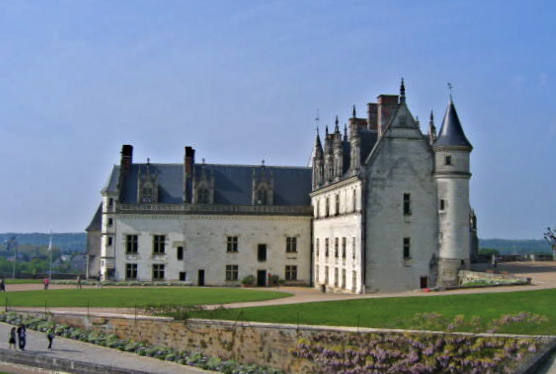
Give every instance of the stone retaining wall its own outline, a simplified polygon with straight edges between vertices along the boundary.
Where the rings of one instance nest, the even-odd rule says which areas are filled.
[[[502,282],[506,282],[509,280],[516,281],[520,281],[526,284],[530,284],[531,279],[529,278],[518,277],[511,274],[493,273],[479,272],[463,270],[458,271],[459,284],[461,285],[469,282],[481,280],[487,280],[493,282],[499,281]]]
[[[56,324],[64,323],[69,325],[116,335],[122,338],[162,345],[183,351],[196,351],[212,356],[281,369],[288,373],[315,373],[312,362],[294,357],[291,352],[301,338],[308,338],[312,335],[324,332],[340,337],[346,334],[361,333],[400,334],[409,332],[419,334],[446,334],[441,332],[383,329],[274,324],[266,323],[221,321],[194,319],[186,321],[176,321],[170,318],[137,316],[125,316],[109,314],[88,315],[81,313],[54,313],[48,315]],[[539,366],[546,358],[546,354],[551,354],[556,347],[556,343],[552,343],[541,359],[537,356],[534,365],[530,362],[526,363],[516,372],[521,373],[531,373],[530,366]],[[455,333],[456,335],[493,336],[489,334]],[[514,335],[496,335],[500,336],[519,337]],[[36,315],[45,313],[29,313]]]

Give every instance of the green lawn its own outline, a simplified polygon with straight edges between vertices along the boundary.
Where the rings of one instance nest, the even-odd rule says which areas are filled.
[[[71,307],[139,307],[160,304],[190,305],[213,304],[266,300],[291,296],[291,294],[281,292],[253,290],[234,288],[164,287],[156,288],[147,287],[145,288],[116,288],[48,290],[17,292],[8,292],[0,294],[0,307],[6,306],[6,301],[8,306]]]
[[[43,283],[43,279],[13,279],[5,278],[5,283],[9,285],[10,284],[41,284]]]
[[[436,329],[421,318],[416,318],[416,314],[431,313],[441,314],[448,320],[443,329],[458,315],[463,315],[465,321],[470,321],[473,316],[480,318],[479,330],[484,331],[489,330],[488,323],[505,315],[513,315],[522,312],[527,312],[547,317],[548,321],[537,324],[517,323],[499,328],[498,332],[522,334],[556,334],[556,289],[534,291],[462,295],[418,297],[364,299],[251,308],[195,313],[194,316],[234,320],[319,325],[413,329]],[[463,331],[478,331],[468,326],[462,325],[454,330]]]

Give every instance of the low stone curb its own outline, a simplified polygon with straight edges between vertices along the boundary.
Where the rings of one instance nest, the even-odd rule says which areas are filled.
[[[44,355],[3,349],[0,349],[0,361],[15,364],[51,370],[62,373],[93,374],[149,374],[148,372],[119,368],[110,366],[53,357],[49,357]]]

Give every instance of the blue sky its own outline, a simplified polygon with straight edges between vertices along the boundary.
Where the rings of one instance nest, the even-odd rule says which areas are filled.
[[[84,0],[50,1],[0,0],[0,121],[1,195],[0,232],[80,232],[87,226],[99,202],[101,190],[113,165],[118,163],[122,143],[134,145],[134,160],[167,163],[181,162],[186,144],[196,148],[196,158],[211,163],[259,164],[263,158],[268,165],[307,165],[315,135],[317,109],[320,114],[320,129],[333,124],[335,115],[345,124],[355,103],[361,116],[367,104],[383,93],[398,93],[400,78],[405,77],[408,105],[426,133],[429,112],[433,109],[439,126],[449,99],[447,83],[453,84],[453,97],[465,131],[475,148],[472,154],[471,202],[477,213],[480,238],[541,239],[544,227],[556,225],[555,163],[556,159],[556,50],[554,46],[556,3],[549,1],[414,1],[296,0],[290,1]]]

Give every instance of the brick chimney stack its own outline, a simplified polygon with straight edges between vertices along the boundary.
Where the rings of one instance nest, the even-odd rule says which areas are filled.
[[[367,129],[370,130],[377,130],[377,123],[378,109],[378,105],[375,103],[369,103],[367,104],[368,108],[368,112],[367,110],[368,115],[367,124]]]
[[[193,167],[195,163],[194,157],[195,151],[191,146],[186,146],[185,149],[184,172],[184,194],[183,199],[185,203],[192,203],[192,193]]]
[[[122,173],[127,173],[131,169],[133,153],[133,146],[131,145],[122,145],[120,169]]]
[[[394,112],[398,105],[399,99],[399,95],[379,95],[377,99],[378,109],[378,113],[377,117],[379,136],[382,136],[385,128],[391,119]]]

